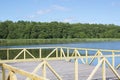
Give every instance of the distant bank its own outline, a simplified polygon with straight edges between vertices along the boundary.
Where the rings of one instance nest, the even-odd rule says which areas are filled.
[[[112,38],[87,38],[77,39],[79,38],[71,39],[60,39],[56,38],[58,39],[0,39],[0,46],[5,46],[10,45],[8,46],[13,45],[23,45],[36,44],[53,44],[60,43],[58,44],[65,43],[71,43],[84,42],[94,42],[107,41],[120,41],[120,39]]]

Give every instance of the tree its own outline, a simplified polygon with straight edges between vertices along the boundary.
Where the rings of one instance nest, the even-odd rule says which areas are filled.
[[[6,21],[4,22],[0,22],[0,39],[6,39],[8,34],[9,34],[8,26],[12,25],[14,23],[11,21]]]
[[[108,24],[90,24],[86,23],[86,24],[79,23],[69,24],[71,23],[55,22],[57,21],[51,22],[38,22],[22,21],[15,22],[9,21],[3,21],[5,22],[0,22],[0,39],[34,39],[32,38],[37,39],[42,39],[59,38],[120,38],[120,26],[115,25],[111,24],[107,25]]]

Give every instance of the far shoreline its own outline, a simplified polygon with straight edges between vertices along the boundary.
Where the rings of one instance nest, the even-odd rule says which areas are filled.
[[[0,46],[5,46],[20,45],[30,45],[34,44],[32,45],[37,44],[58,44],[71,43],[86,42],[98,42],[113,41],[120,41],[120,39],[118,38],[80,38],[82,39],[78,38],[66,39],[62,39],[59,38],[55,39],[0,39]]]

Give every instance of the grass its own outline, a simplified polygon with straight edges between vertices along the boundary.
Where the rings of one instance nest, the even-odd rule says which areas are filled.
[[[13,45],[23,45],[36,44],[53,44],[64,43],[68,43],[81,42],[91,42],[104,41],[120,41],[120,39],[115,39],[117,38],[113,39],[115,38],[83,38],[81,39],[75,38],[73,39],[0,39],[0,46],[6,46],[10,45],[8,46]]]

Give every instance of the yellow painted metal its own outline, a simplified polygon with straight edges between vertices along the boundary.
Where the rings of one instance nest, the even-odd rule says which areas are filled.
[[[6,80],[17,80],[17,78],[14,72],[10,71],[8,75],[8,79]]]
[[[0,63],[6,63],[19,62],[24,62],[35,61],[48,60],[60,60],[60,59],[64,60],[65,58],[58,57],[59,58],[55,57],[50,57],[48,58],[34,58],[36,59],[30,58],[26,58],[25,60],[23,59],[18,59],[4,60],[0,60]],[[103,56],[100,56],[96,55],[98,56],[93,55],[89,55],[91,56],[88,56],[88,58],[96,58],[101,57],[102,59]],[[70,60],[68,59],[75,59],[76,57],[75,56],[71,57],[65,57],[67,58],[66,59]],[[109,58],[113,57],[111,56],[113,55],[103,55],[105,56],[103,57]],[[76,56],[78,57],[77,58],[82,59],[87,57],[85,56]],[[116,54],[118,55],[115,55],[115,57],[120,57],[120,54]]]
[[[78,57],[81,57],[80,59],[84,65],[85,63],[85,61],[84,61],[79,52],[76,48],[75,50],[75,57],[76,57],[80,56]],[[77,55],[78,55],[78,56],[77,56]]]
[[[6,79],[5,76],[6,78],[5,74],[5,70],[2,64],[1,63],[2,73],[2,80],[6,80]]]
[[[102,76],[103,74],[102,80],[106,80],[106,70],[105,69],[106,67],[105,62],[108,66],[108,68],[109,66],[112,71],[116,76],[119,80],[120,80],[120,76],[116,70],[114,68],[108,61],[105,57],[104,58],[100,60],[100,61],[92,72],[89,76],[87,80],[91,80],[94,75],[102,63]]]
[[[42,66],[42,74],[45,79],[46,77],[46,62],[44,60],[44,64]]]
[[[85,52],[86,60],[86,64],[88,64],[88,50],[86,48]]]
[[[114,68],[109,62],[106,58],[105,61],[113,72],[119,80],[120,80],[120,76],[116,70]]]
[[[91,65],[92,63],[95,59],[96,57],[98,60],[98,64],[100,62],[100,58],[104,57],[103,56],[103,54],[99,51],[101,50],[98,50],[91,60],[89,64]]]
[[[35,73],[33,74],[37,73],[37,71],[46,63],[44,61],[38,65],[34,70],[32,73]]]
[[[24,51],[24,49],[19,53],[18,54],[13,60],[16,60]]]
[[[75,53],[74,50],[71,56],[72,57],[73,57]]]
[[[64,58],[66,58],[65,54],[62,48],[61,49],[61,57],[63,55]]]
[[[78,77],[78,59],[75,59],[75,80],[79,80]]]
[[[62,48],[60,48],[60,57],[62,60]]]
[[[77,55],[81,55],[80,54],[76,48],[75,51],[75,57],[77,57]]]
[[[23,70],[16,68],[6,64],[2,64],[4,68],[15,73],[17,73],[30,78],[30,79],[37,80],[46,80],[44,78],[37,76],[39,75],[33,74],[32,74]]]
[[[103,60],[102,65],[102,80],[106,80],[106,69],[105,60]]]
[[[51,71],[58,79],[58,80],[62,80],[62,79],[58,74],[52,67],[52,66],[49,65],[48,62],[46,62],[45,60],[37,66],[32,73],[36,74],[35,73],[42,67],[43,77],[46,78],[46,68],[48,67]]]
[[[26,49],[24,49],[24,59],[26,59]]]
[[[50,52],[46,58],[48,58],[55,52],[57,48],[55,48],[51,53]]]
[[[118,64],[116,68],[117,69],[119,69],[120,68],[120,64]]]
[[[102,63],[104,59],[102,59],[95,67],[94,69],[87,79],[88,80],[92,80],[92,78],[97,71],[100,66]]]
[[[92,58],[89,64],[90,66],[96,57],[97,55],[98,57],[98,50]]]
[[[46,62],[46,64],[48,67],[57,78],[58,80],[62,80],[62,79],[54,69]]]
[[[100,55],[100,51],[98,49],[98,57]],[[100,61],[100,57],[96,58],[98,59],[98,64]]]
[[[40,47],[39,52],[39,58],[42,58],[42,49]]]
[[[28,52],[25,54],[29,54],[34,60],[36,58],[26,49],[25,52]]]
[[[69,57],[69,48],[67,48],[67,57]]]
[[[7,49],[7,60],[9,60],[9,49]]]
[[[113,50],[112,53],[112,66],[115,67],[115,54]]]
[[[106,73],[105,68],[106,68],[105,64],[109,64],[108,65],[113,72],[117,77],[119,80],[120,78],[120,76],[119,75],[114,68],[115,66],[115,59],[116,57],[120,57],[120,54],[115,54],[118,52],[120,52],[120,50],[112,50],[96,49],[80,48],[76,48],[60,47],[41,47],[39,48],[18,48],[0,49],[1,50],[6,50],[7,58],[6,60],[0,60],[0,63],[13,62],[24,62],[29,61],[27,62],[32,61],[42,61],[43,59],[43,63],[39,64],[33,72],[34,73],[35,73],[40,69],[38,68],[42,67],[43,73],[44,78],[42,79],[46,78],[46,67],[50,67],[49,68],[53,73],[54,74],[55,74],[58,79],[61,80],[60,76],[55,72],[53,68],[51,68],[51,66],[45,61],[50,60],[67,60],[74,59],[75,61],[75,80],[78,80],[78,59],[80,59],[81,60],[83,64],[92,64],[92,63],[96,57],[97,60],[98,58],[98,63],[94,70],[93,71],[89,76],[87,80],[90,80],[93,76],[97,70],[100,66],[101,64],[102,66],[102,72],[103,78],[102,76],[103,80],[107,79],[106,78]],[[22,50],[18,53],[19,54],[12,59],[9,59],[10,50]],[[29,49],[38,49],[39,51],[39,58],[35,58],[28,50]],[[48,52],[48,56],[44,58],[42,58],[42,49],[53,49],[49,54]],[[88,55],[88,51],[90,51],[97,52],[93,55]],[[79,52],[81,50],[85,52],[85,53],[86,54],[81,56]],[[110,64],[107,60],[106,58],[110,58],[112,59],[112,63]],[[112,53],[108,55],[104,54],[103,56],[102,52],[108,52]],[[23,54],[23,56],[24,54],[23,59],[18,59],[19,56]],[[32,57],[30,58],[26,58],[26,54],[28,54]],[[55,57],[51,57],[52,53],[53,55],[55,52],[56,56]],[[118,69],[120,68],[120,64],[115,68]],[[2,71],[4,77],[5,72],[4,69]],[[70,56],[70,54],[73,50],[72,56]],[[89,63],[88,58],[92,60]],[[59,52],[58,50],[60,50],[60,54]],[[4,68],[6,68],[5,66]],[[4,80],[4,78],[2,79]]]
[[[40,68],[44,65],[44,61],[38,65],[34,70],[32,73],[32,74],[36,74]],[[26,80],[31,80],[28,78],[26,78]]]
[[[58,47],[56,50],[56,57],[58,57]]]

